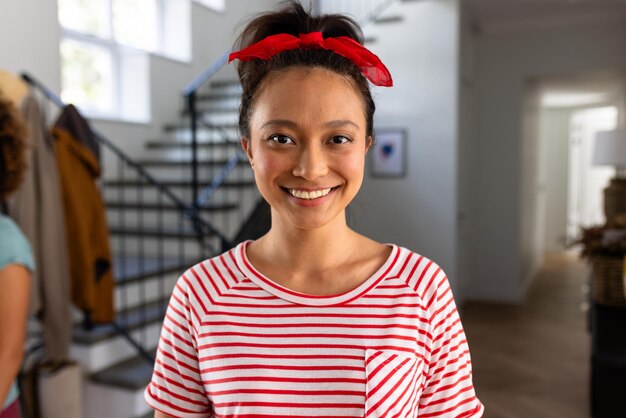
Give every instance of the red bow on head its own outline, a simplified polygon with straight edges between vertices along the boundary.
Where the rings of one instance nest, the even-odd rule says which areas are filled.
[[[299,37],[287,34],[271,35],[256,43],[229,55],[229,63],[236,58],[246,62],[255,59],[267,60],[283,51],[301,48],[318,48],[330,50],[352,61],[374,85],[388,87],[393,85],[392,78],[388,70],[379,58],[366,48],[351,38],[346,36],[324,39],[321,32],[313,32],[306,34],[300,34]]]

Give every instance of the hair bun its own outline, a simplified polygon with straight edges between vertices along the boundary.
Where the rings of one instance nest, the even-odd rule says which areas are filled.
[[[348,16],[333,14],[314,16],[305,10],[300,3],[291,0],[283,3],[284,5],[279,11],[260,14],[250,21],[235,42],[234,50],[239,50],[251,45],[269,36],[279,34],[290,34],[296,36],[303,33],[322,32],[324,37],[332,37],[347,36],[362,44],[363,40],[363,34],[357,22]]]

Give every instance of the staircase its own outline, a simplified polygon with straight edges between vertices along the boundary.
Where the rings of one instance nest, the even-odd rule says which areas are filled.
[[[145,158],[135,161],[157,182],[151,183],[118,160],[107,162],[108,178],[103,185],[103,196],[106,206],[114,258],[116,284],[115,299],[117,314],[115,324],[97,325],[87,329],[80,321],[75,327],[71,356],[81,364],[85,373],[84,413],[86,418],[114,417],[119,418],[135,418],[154,415],[143,399],[143,392],[150,379],[163,316],[172,290],[180,274],[193,264],[217,254],[243,240],[258,237],[269,228],[269,214],[255,187],[252,172],[240,147],[237,129],[238,105],[241,92],[238,81],[221,80],[209,82],[207,87],[196,94],[197,124],[197,185],[204,204],[195,206],[190,204],[183,209],[160,190],[165,187],[180,202],[194,202],[192,175],[192,132],[187,108],[181,110],[179,123],[164,125],[162,137],[149,139],[145,144]],[[194,214],[215,229],[200,233],[185,212]],[[217,178],[224,178],[220,184],[214,184]]]

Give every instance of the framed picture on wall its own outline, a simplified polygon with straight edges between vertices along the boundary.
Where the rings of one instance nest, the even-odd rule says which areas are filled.
[[[374,147],[371,151],[371,174],[375,177],[404,177],[406,174],[406,131],[402,129],[383,129],[375,131],[376,141]]]

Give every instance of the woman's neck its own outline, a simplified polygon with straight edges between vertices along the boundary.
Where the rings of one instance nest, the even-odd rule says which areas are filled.
[[[301,229],[279,222],[274,222],[269,232],[255,243],[257,254],[267,260],[271,260],[272,264],[287,268],[297,276],[301,275],[305,276],[314,273],[331,270],[337,268],[353,255],[357,248],[356,242],[359,235],[348,227],[344,215],[319,228],[311,229]]]

